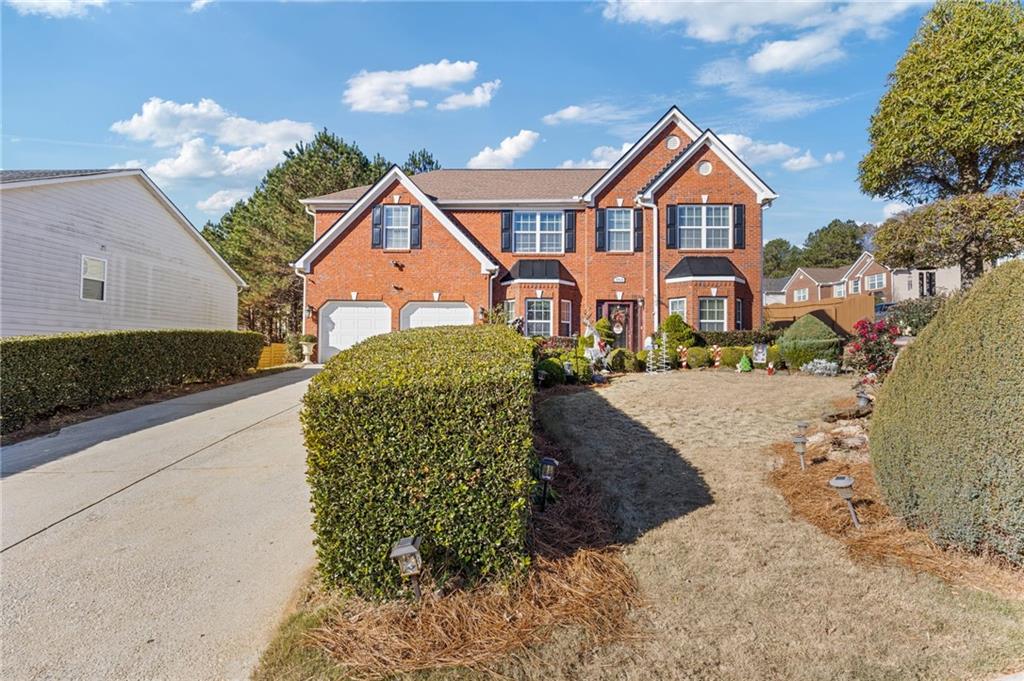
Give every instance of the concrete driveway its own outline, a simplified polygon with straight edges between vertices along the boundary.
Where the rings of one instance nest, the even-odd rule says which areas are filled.
[[[301,434],[297,417],[300,399],[314,370],[301,368],[115,414],[67,428],[59,433],[3,448],[0,577],[3,630],[0,651],[0,677],[7,679],[245,679],[314,560]]]

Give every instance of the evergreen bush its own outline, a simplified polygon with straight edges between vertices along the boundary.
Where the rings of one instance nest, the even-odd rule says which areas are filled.
[[[708,350],[702,347],[689,347],[686,352],[686,363],[691,369],[695,369],[705,367],[711,364],[710,354]]]
[[[840,348],[840,338],[825,323],[812,314],[807,314],[796,321],[785,331],[779,342],[780,352],[787,365],[792,368],[798,368],[816,359],[835,361],[839,358]]]

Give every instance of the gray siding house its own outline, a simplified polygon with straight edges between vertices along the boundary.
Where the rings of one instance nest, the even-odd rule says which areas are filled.
[[[237,329],[237,295],[244,282],[142,170],[110,170],[0,171],[0,336],[47,334],[71,331],[182,328],[205,329]]]

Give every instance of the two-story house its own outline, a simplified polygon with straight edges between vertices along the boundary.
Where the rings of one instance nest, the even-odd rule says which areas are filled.
[[[871,294],[880,302],[893,302],[893,272],[884,265],[878,262],[871,253],[865,251],[854,263],[836,268],[799,267],[791,276],[782,289],[785,295],[785,303],[819,302],[835,298],[843,298],[850,295]]]
[[[582,331],[584,319],[611,318],[618,346],[637,349],[668,313],[679,313],[692,326],[708,330],[748,329],[761,324],[761,280],[762,210],[778,196],[713,133],[699,128],[674,106],[609,169],[437,170],[408,177],[395,166],[374,185],[349,189],[302,201],[314,218],[314,244],[293,266],[304,281],[307,333],[317,335],[321,361],[368,336],[409,327],[479,323],[486,311],[501,306],[508,316],[522,318],[527,335],[570,335]]]

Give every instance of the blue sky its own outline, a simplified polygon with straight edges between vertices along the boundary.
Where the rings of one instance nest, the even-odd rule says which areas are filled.
[[[855,167],[867,148],[866,127],[890,72],[916,30],[927,5],[868,2],[852,4],[818,2],[702,4],[617,2],[552,4],[253,2],[107,2],[103,0],[5,0],[2,10],[2,165],[5,169],[143,166],[197,226],[218,217],[232,200],[246,195],[285,149],[325,127],[364,149],[401,163],[410,150],[427,147],[445,167],[550,167],[568,164],[607,164],[674,103],[700,127],[715,129],[781,196],[765,214],[766,238],[781,236],[797,242],[834,217],[877,222],[894,206],[860,194]]]

